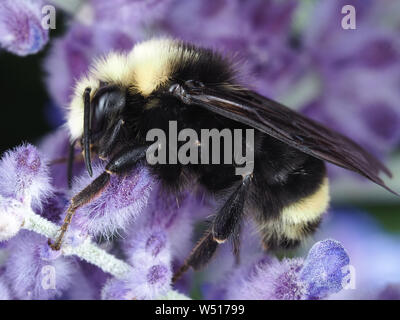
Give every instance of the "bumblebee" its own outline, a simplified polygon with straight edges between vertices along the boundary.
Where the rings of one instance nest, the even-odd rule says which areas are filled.
[[[125,175],[137,165],[148,165],[152,173],[168,191],[177,193],[195,183],[201,186],[209,194],[221,200],[207,231],[194,248],[175,278],[190,267],[198,269],[210,260],[219,245],[229,239],[233,241],[234,252],[238,253],[240,226],[244,216],[249,217],[258,224],[264,247],[269,250],[293,248],[316,230],[329,204],[329,185],[324,160],[359,174],[392,192],[379,176],[380,171],[391,177],[390,171],[376,158],[350,139],[302,115],[239,84],[236,79],[236,72],[230,60],[211,50],[171,39],[154,39],[137,44],[129,53],[111,53],[104,58],[95,61],[88,74],[77,82],[74,95],[69,107],[67,122],[72,141],[81,141],[87,171],[92,174],[91,161],[92,153],[107,162],[104,172],[94,179],[92,183],[73,197],[59,235],[52,247],[58,251],[64,235],[76,209],[87,203],[107,186],[111,175]],[[169,121],[176,121],[178,129],[191,128],[199,134],[201,129],[254,129],[254,170],[244,175],[235,174],[236,164],[187,164],[173,163],[149,165],[146,161],[146,151],[150,148],[145,134],[156,127],[167,132]]]

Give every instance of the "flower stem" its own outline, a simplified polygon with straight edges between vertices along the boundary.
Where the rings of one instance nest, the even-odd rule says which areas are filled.
[[[132,267],[128,264],[123,261],[116,258],[113,255],[109,254],[97,246],[92,243],[90,239],[86,239],[82,244],[76,247],[67,246],[61,249],[64,255],[76,255],[85,260],[99,267],[104,271],[111,274],[117,278],[122,278],[131,271]]]
[[[77,246],[73,246],[66,244],[63,245],[61,249],[62,254],[66,256],[71,255],[75,255],[99,267],[104,271],[113,275],[114,277],[121,278],[131,270],[131,266],[123,261],[116,258],[112,255],[103,250],[97,246],[88,238],[81,244]],[[50,239],[55,240],[59,227],[55,224],[45,219],[32,211],[27,214],[23,227],[25,229],[30,230],[45,236]]]
[[[124,278],[133,269],[130,265],[108,253],[93,243],[90,238],[88,238],[78,246],[73,246],[66,244],[61,247],[61,251],[64,256],[75,255],[86,261],[95,265],[101,269],[117,278]],[[53,240],[56,238],[59,228],[59,226],[47,220],[34,212],[30,209],[27,209],[26,216],[22,228],[42,235]],[[183,300],[191,299],[190,298],[171,289],[167,294],[159,298],[162,300],[166,299]]]

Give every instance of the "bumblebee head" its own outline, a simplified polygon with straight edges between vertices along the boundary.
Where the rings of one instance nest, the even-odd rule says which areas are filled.
[[[128,101],[143,101],[155,91],[167,83],[171,73],[174,57],[179,56],[178,47],[173,40],[165,39],[155,39],[138,44],[129,53],[121,53],[113,52],[104,57],[96,60],[90,68],[89,73],[77,82],[72,100],[68,110],[67,123],[72,141],[81,140],[85,155],[85,160],[88,171],[91,173],[90,157],[91,145],[95,142],[100,145],[99,156],[104,156],[108,153],[113,141],[110,137],[118,134],[119,128],[123,126],[125,121],[123,115]]]
[[[86,164],[90,174],[90,144],[94,142],[100,142],[99,157],[109,153],[111,147],[110,143],[115,142],[112,138],[118,135],[125,122],[124,113],[133,113],[135,108],[152,108],[159,103],[163,92],[167,93],[170,86],[177,82],[184,82],[188,80],[197,80],[202,82],[217,83],[228,81],[232,76],[228,63],[212,51],[207,49],[201,49],[191,45],[169,39],[154,39],[137,44],[129,53],[113,52],[106,56],[95,61],[91,67],[89,73],[77,82],[73,98],[69,107],[67,123],[72,141],[80,139],[84,147]]]
[[[170,78],[172,61],[176,56],[177,52],[171,49],[177,46],[174,41],[166,39],[152,40],[137,44],[129,53],[121,53],[113,52],[102,58],[95,60],[93,64],[89,69],[89,73],[80,79],[76,84],[73,97],[68,110],[67,123],[72,140],[81,138],[83,135],[85,97],[89,97],[94,111],[92,119],[100,119],[100,115],[112,110],[112,102],[118,102],[117,110],[121,108],[121,96],[123,93],[131,95],[139,95],[146,98],[161,86],[166,84]],[[88,87],[91,91],[87,94]],[[98,106],[101,110],[97,111]]]

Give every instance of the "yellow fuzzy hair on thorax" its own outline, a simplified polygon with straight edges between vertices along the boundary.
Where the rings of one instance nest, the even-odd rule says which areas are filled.
[[[189,49],[185,48],[177,41],[169,39],[154,39],[137,44],[129,53],[112,52],[104,57],[97,59],[91,68],[88,75],[81,78],[76,84],[73,97],[69,106],[67,123],[72,139],[77,139],[83,134],[83,95],[85,88],[90,87],[92,98],[98,88],[100,82],[106,82],[112,84],[116,84],[127,88],[132,92],[141,94],[146,97],[159,87],[166,83],[174,71],[178,62],[183,62],[197,58],[197,53]]]

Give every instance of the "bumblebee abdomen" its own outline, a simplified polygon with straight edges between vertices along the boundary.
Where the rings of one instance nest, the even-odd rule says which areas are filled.
[[[329,185],[328,178],[325,177],[314,193],[291,204],[282,208],[278,216],[268,219],[268,218],[260,224],[260,230],[265,247],[272,250],[279,249],[289,249],[297,246],[306,238],[315,232],[321,221],[323,215],[328,209],[330,197],[329,194]]]
[[[323,214],[327,211],[329,204],[329,183],[324,162],[293,149],[268,137],[262,136],[262,150],[268,150],[268,152],[261,153],[256,163],[254,174],[254,182],[249,201],[249,213],[253,215],[258,225],[265,247],[269,249],[283,249],[295,247],[304,239],[313,233],[319,225]]]

